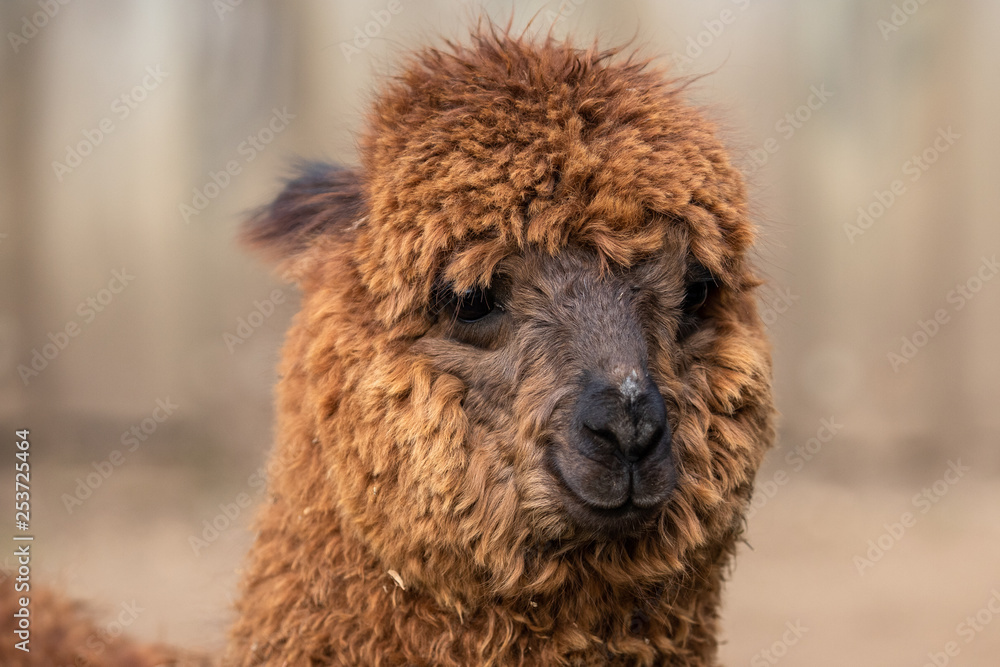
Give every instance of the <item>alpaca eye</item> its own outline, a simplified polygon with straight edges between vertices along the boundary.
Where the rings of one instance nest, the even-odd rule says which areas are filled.
[[[682,340],[688,337],[700,328],[703,318],[702,309],[718,286],[715,280],[707,270],[702,269],[694,273],[689,279],[681,306],[682,318],[681,316],[678,332],[678,338]],[[697,268],[701,269],[700,264]]]
[[[705,304],[714,290],[719,286],[710,270],[699,262],[691,261],[688,266],[687,279],[687,284],[681,308],[686,315],[696,315]]]
[[[687,314],[693,314],[699,310],[706,302],[709,294],[710,288],[714,285],[714,281],[708,280],[703,280],[688,285],[682,305],[682,310]]]
[[[489,315],[497,306],[493,293],[489,289],[470,288],[457,296],[455,312],[458,320],[464,323],[473,323]]]

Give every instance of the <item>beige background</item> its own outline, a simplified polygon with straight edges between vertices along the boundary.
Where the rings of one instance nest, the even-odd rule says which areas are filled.
[[[1000,408],[998,404],[1000,283],[987,262],[1000,252],[1000,122],[1000,2],[721,0],[704,1],[600,0],[458,2],[407,0],[367,45],[348,57],[344,48],[388,2],[72,1],[48,19],[37,0],[0,4],[0,427],[31,428],[36,577],[90,600],[110,619],[133,599],[143,610],[127,629],[141,636],[212,648],[221,645],[237,566],[249,540],[246,509],[196,556],[188,540],[243,494],[259,497],[250,478],[270,447],[272,367],[297,297],[233,244],[234,228],[247,211],[270,200],[294,156],[351,162],[356,131],[377,74],[390,71],[396,55],[437,35],[458,36],[481,5],[492,16],[575,34],[613,44],[630,38],[680,73],[711,73],[692,89],[749,173],[761,235],[759,262],[772,284],[762,301],[774,340],[782,439],[761,474],[756,511],[726,599],[724,659],[729,665],[923,665],[955,641],[949,665],[995,665],[1000,651],[1000,618],[985,606],[1000,587]],[[125,458],[71,514],[62,500],[117,448]],[[17,369],[73,323],[80,331],[26,386]],[[277,288],[283,301],[231,352],[224,338]],[[233,159],[240,171],[187,223],[180,210]],[[295,116],[251,162],[241,144],[267,127],[276,109]],[[66,174],[53,168],[88,135],[102,140]],[[898,179],[894,201],[867,229],[856,228],[859,206],[877,212]],[[157,426],[131,453],[121,443],[123,432]],[[856,557],[868,557],[870,541],[890,548],[860,574]],[[101,292],[122,268],[135,277],[120,293]],[[905,338],[922,346],[894,370],[888,354],[903,352]],[[178,405],[162,423],[151,422],[158,398]],[[12,494],[13,460],[0,475],[0,498]],[[936,160],[921,172],[909,160],[925,152]],[[983,608],[977,632],[963,622]],[[809,461],[793,454],[814,439]],[[12,511],[4,511],[1,525],[12,532]],[[952,290],[978,289],[968,300]],[[807,630],[786,635],[786,622]],[[798,112],[797,128],[781,120]]]

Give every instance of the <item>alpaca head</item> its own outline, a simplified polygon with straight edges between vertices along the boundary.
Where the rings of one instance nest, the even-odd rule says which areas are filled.
[[[588,576],[612,587],[661,583],[706,554],[727,553],[739,533],[757,467],[772,437],[769,353],[752,294],[757,283],[746,255],[753,239],[742,181],[706,120],[680,100],[678,88],[648,66],[613,54],[486,32],[465,45],[421,51],[378,94],[360,143],[362,165],[355,169],[310,165],[248,229],[249,240],[273,254],[303,289],[303,307],[290,335],[281,394],[282,430],[300,434],[278,444],[273,494],[296,512],[322,511],[387,569],[395,569],[406,584],[450,602],[553,595]]]

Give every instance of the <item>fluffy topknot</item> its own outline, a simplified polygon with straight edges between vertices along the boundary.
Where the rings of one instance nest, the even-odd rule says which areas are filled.
[[[450,44],[447,50],[428,48],[414,55],[401,75],[381,90],[360,144],[369,215],[361,236],[359,263],[367,287],[387,301],[385,316],[395,316],[427,297],[431,282],[445,255],[447,277],[461,286],[487,281],[500,259],[533,244],[553,254],[571,242],[591,245],[611,262],[624,265],[663,247],[662,229],[649,223],[652,215],[664,225],[684,221],[690,231],[692,252],[721,279],[739,287],[746,276],[739,258],[753,241],[753,230],[747,222],[744,184],[707,122],[679,99],[680,82],[667,79],[647,62],[621,57],[619,50],[577,49],[570,44],[548,39],[539,42],[490,29],[474,34],[468,46]]]

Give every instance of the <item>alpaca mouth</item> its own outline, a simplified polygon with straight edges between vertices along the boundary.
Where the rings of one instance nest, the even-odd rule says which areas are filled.
[[[552,460],[553,473],[559,485],[565,509],[574,522],[581,528],[604,534],[616,535],[636,532],[645,528],[659,516],[676,484],[676,477],[671,460],[651,461],[639,465],[618,459],[602,462],[579,456],[561,456],[557,453]]]

